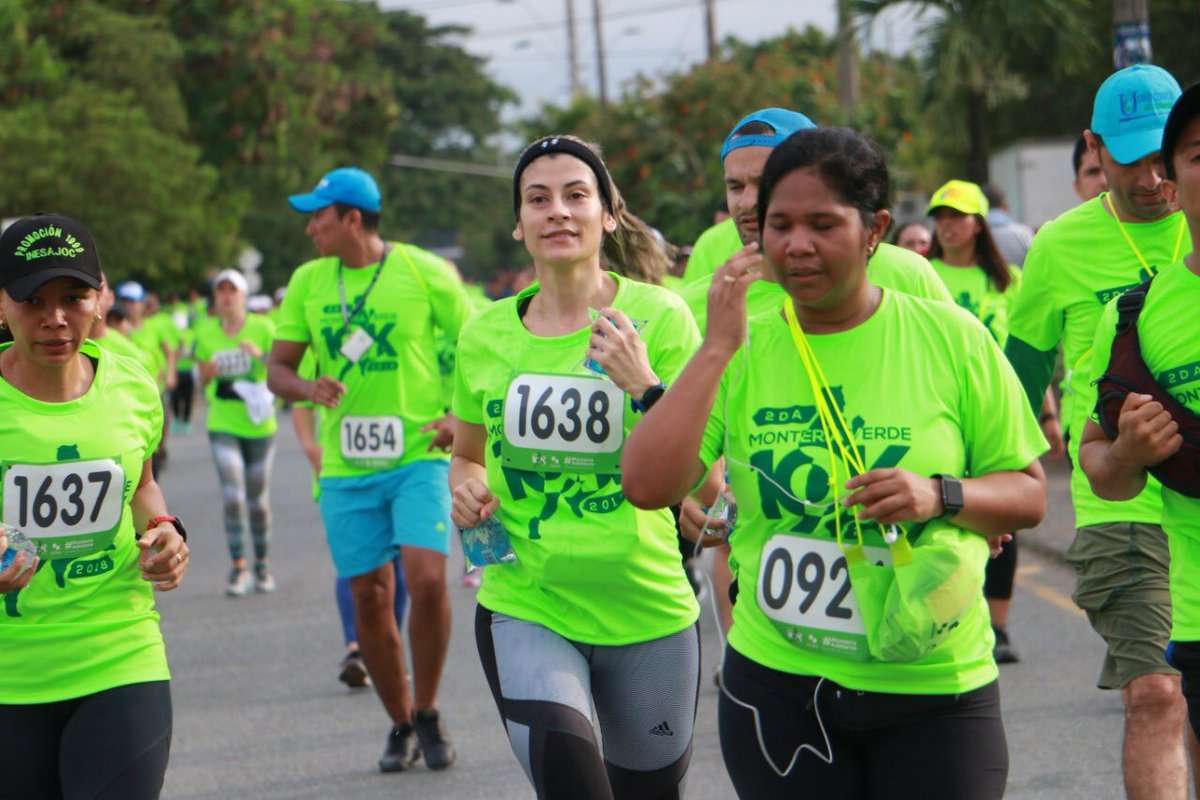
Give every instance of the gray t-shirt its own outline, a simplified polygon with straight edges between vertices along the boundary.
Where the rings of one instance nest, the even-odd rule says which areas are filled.
[[[1001,210],[993,210],[986,216],[994,241],[1007,263],[1020,267],[1024,265],[1023,264],[1033,238],[1033,232],[1031,228],[1014,220],[1005,212]]]

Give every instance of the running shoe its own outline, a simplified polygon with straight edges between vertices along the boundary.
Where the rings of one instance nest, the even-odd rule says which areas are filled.
[[[433,770],[445,769],[454,763],[456,755],[453,745],[447,740],[437,710],[431,708],[416,711],[413,718],[413,725],[423,754],[428,767]]]
[[[257,593],[270,593],[275,591],[277,587],[275,580],[269,572],[265,563],[261,562],[255,564],[254,581],[254,588]]]
[[[1018,663],[1020,659],[1018,654],[1010,641],[1006,628],[996,625],[992,625],[993,632],[995,637],[995,642],[993,654],[997,664]]]
[[[370,684],[369,676],[359,650],[354,649],[347,652],[341,663],[341,670],[338,679],[351,688],[364,688]]]
[[[251,586],[251,576],[249,571],[244,568],[233,567],[230,573],[226,590],[227,595],[233,597],[241,597],[245,596],[249,593]]]
[[[412,767],[421,756],[421,752],[413,725],[407,723],[402,726],[395,726],[391,729],[385,746],[385,750],[378,763],[381,772],[387,773],[404,771]]]

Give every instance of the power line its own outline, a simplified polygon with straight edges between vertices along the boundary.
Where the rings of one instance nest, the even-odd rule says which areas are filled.
[[[652,15],[663,12],[684,9],[700,10],[698,3],[694,0],[677,0],[672,2],[623,11],[619,11],[603,14],[603,21]],[[478,40],[509,37],[544,31],[551,28],[564,28],[567,24],[566,19],[549,21],[542,25],[534,26],[527,25],[481,33],[474,34],[471,38]]]

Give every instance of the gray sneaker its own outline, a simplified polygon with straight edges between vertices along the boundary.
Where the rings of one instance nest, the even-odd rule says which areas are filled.
[[[257,593],[267,593],[274,592],[277,587],[275,580],[270,573],[265,563],[261,562],[255,564],[254,577],[254,588]]]
[[[429,768],[433,770],[445,769],[453,764],[456,758],[456,753],[452,744],[447,740],[437,710],[432,708],[415,711],[412,724],[420,744],[420,749]]]
[[[244,597],[250,592],[251,586],[251,576],[249,571],[243,568],[235,567],[231,569],[226,589],[226,595],[233,597]]]
[[[379,767],[381,771],[387,773],[404,771],[414,766],[421,756],[416,735],[412,724],[406,724],[402,726],[394,726],[389,733],[384,753],[379,760]]]

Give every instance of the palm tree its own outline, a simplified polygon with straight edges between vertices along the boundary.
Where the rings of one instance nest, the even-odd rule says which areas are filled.
[[[967,141],[966,165],[968,178],[981,183],[987,182],[989,154],[987,112],[1005,102],[1024,98],[1028,92],[1027,76],[1036,74],[1046,79],[1064,75],[1083,66],[1099,44],[1092,40],[1088,17],[1092,5],[1087,0],[871,0],[853,0],[854,11],[870,22],[886,9],[901,5],[915,6],[918,17],[926,20],[919,33],[922,44],[927,94],[932,104],[952,116],[962,115]],[[1035,55],[1040,64],[1015,64],[1013,51]]]

